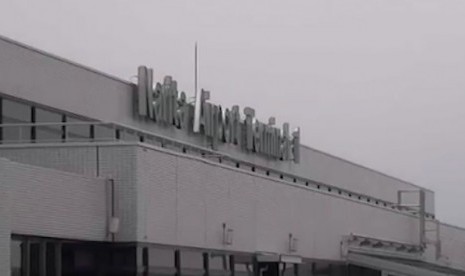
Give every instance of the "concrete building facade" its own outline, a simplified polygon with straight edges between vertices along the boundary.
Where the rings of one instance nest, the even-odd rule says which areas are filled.
[[[0,47],[0,274],[29,276],[62,275],[246,275],[250,276],[327,275],[465,275],[465,229],[441,223],[435,215],[434,192],[424,188],[299,144],[298,136],[287,135],[285,126],[279,133],[280,141],[271,139],[283,154],[289,146],[289,156],[266,155],[274,145],[264,146],[268,138],[246,135],[259,133],[259,125],[248,120],[251,109],[247,109],[244,116],[237,118],[239,128],[233,131],[233,123],[220,120],[218,109],[205,96],[201,111],[203,129],[196,134],[177,124],[183,113],[165,107],[184,106],[188,115],[195,106],[181,104],[182,97],[173,84],[162,83],[152,88],[152,83],[130,83],[1,37]],[[241,133],[237,142],[223,142],[216,136],[219,129],[223,138],[237,131]],[[263,125],[263,133],[273,135],[270,123]],[[149,111],[157,120],[141,113],[141,105]],[[186,115],[186,128],[190,128],[192,116]],[[218,129],[220,123],[228,126]]]

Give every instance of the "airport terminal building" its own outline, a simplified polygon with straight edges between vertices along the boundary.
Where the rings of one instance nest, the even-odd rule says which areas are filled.
[[[465,275],[465,229],[442,223],[435,215],[434,192],[300,144],[305,131],[285,123],[278,125],[273,117],[266,121],[257,120],[254,108],[233,106],[223,107],[215,104],[208,91],[199,91],[193,103],[185,93],[178,90],[176,81],[170,77],[154,80],[152,69],[142,66],[134,69],[138,81],[131,83],[4,38],[0,38],[0,275],[29,276],[113,275],[214,276],[249,276],[372,275],[414,276]]]

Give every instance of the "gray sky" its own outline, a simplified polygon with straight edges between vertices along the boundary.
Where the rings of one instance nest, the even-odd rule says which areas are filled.
[[[136,73],[136,67],[141,64],[155,67],[156,79],[169,74],[179,81],[179,86],[192,96],[193,78],[193,45],[197,39],[200,47],[200,86],[212,90],[212,101],[223,104],[255,107],[261,120],[273,115],[281,122],[286,121],[302,128],[303,143],[432,189],[436,191],[437,212],[442,221],[465,226],[464,198],[465,192],[465,0],[360,0],[244,1],[201,0],[171,1],[144,0],[14,1],[0,0],[0,34],[128,80]]]

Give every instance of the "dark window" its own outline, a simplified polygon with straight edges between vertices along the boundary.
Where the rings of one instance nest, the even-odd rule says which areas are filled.
[[[115,130],[113,127],[106,125],[101,125],[97,124],[94,126],[95,132],[95,140],[102,141],[114,141],[116,138]]]
[[[148,248],[148,265],[150,268],[150,272],[154,275],[166,276],[171,275],[175,275],[176,271],[175,264],[175,252],[173,249],[153,248]]]
[[[231,260],[231,256],[227,254],[221,253],[212,253],[210,254],[209,255],[209,273],[211,276],[218,275],[216,276],[224,275],[228,275],[230,274],[231,266],[230,262]]]
[[[203,253],[199,251],[181,251],[180,263],[181,265],[181,275],[204,275],[204,264]]]
[[[283,276],[296,276],[296,267],[294,264],[288,263],[280,263],[280,275]]]
[[[2,124],[26,124],[31,122],[31,107],[25,104],[10,100],[6,99],[2,99]],[[12,142],[16,143],[19,141],[30,141],[30,126],[11,126],[9,127],[3,127],[3,140],[6,142]]]
[[[62,130],[61,125],[62,119],[62,115],[60,114],[38,108],[35,108],[35,120],[38,125],[36,128],[36,140],[40,142],[56,142],[61,140],[62,136]]]
[[[67,116],[67,129],[66,127],[67,135],[67,139],[70,141],[89,141],[90,139],[90,124],[84,123],[84,121],[71,117]]]
[[[253,260],[251,256],[247,255],[235,255],[234,258],[234,272],[235,276],[252,276],[254,275],[253,270]]]
[[[121,132],[121,140],[132,142],[138,142],[139,140],[139,138],[136,132],[130,130],[126,130]]]

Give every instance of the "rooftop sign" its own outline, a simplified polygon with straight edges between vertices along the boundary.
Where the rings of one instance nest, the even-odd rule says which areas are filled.
[[[292,160],[298,164],[300,155],[300,129],[290,132],[289,123],[284,123],[281,129],[275,126],[275,120],[272,116],[266,124],[255,119],[255,110],[249,107],[245,107],[242,114],[238,105],[227,108],[209,102],[210,95],[208,91],[202,90],[200,94],[200,114],[196,119],[193,104],[187,102],[185,93],[177,91],[177,83],[169,76],[165,77],[162,83],[153,84],[153,70],[141,65],[138,69],[137,108],[138,115],[155,123],[169,127],[174,127],[185,130],[192,135],[201,135],[205,137],[212,149],[217,150],[219,143],[236,145],[245,151],[257,154],[278,160]],[[195,120],[199,125],[199,131],[195,134],[193,127]]]

